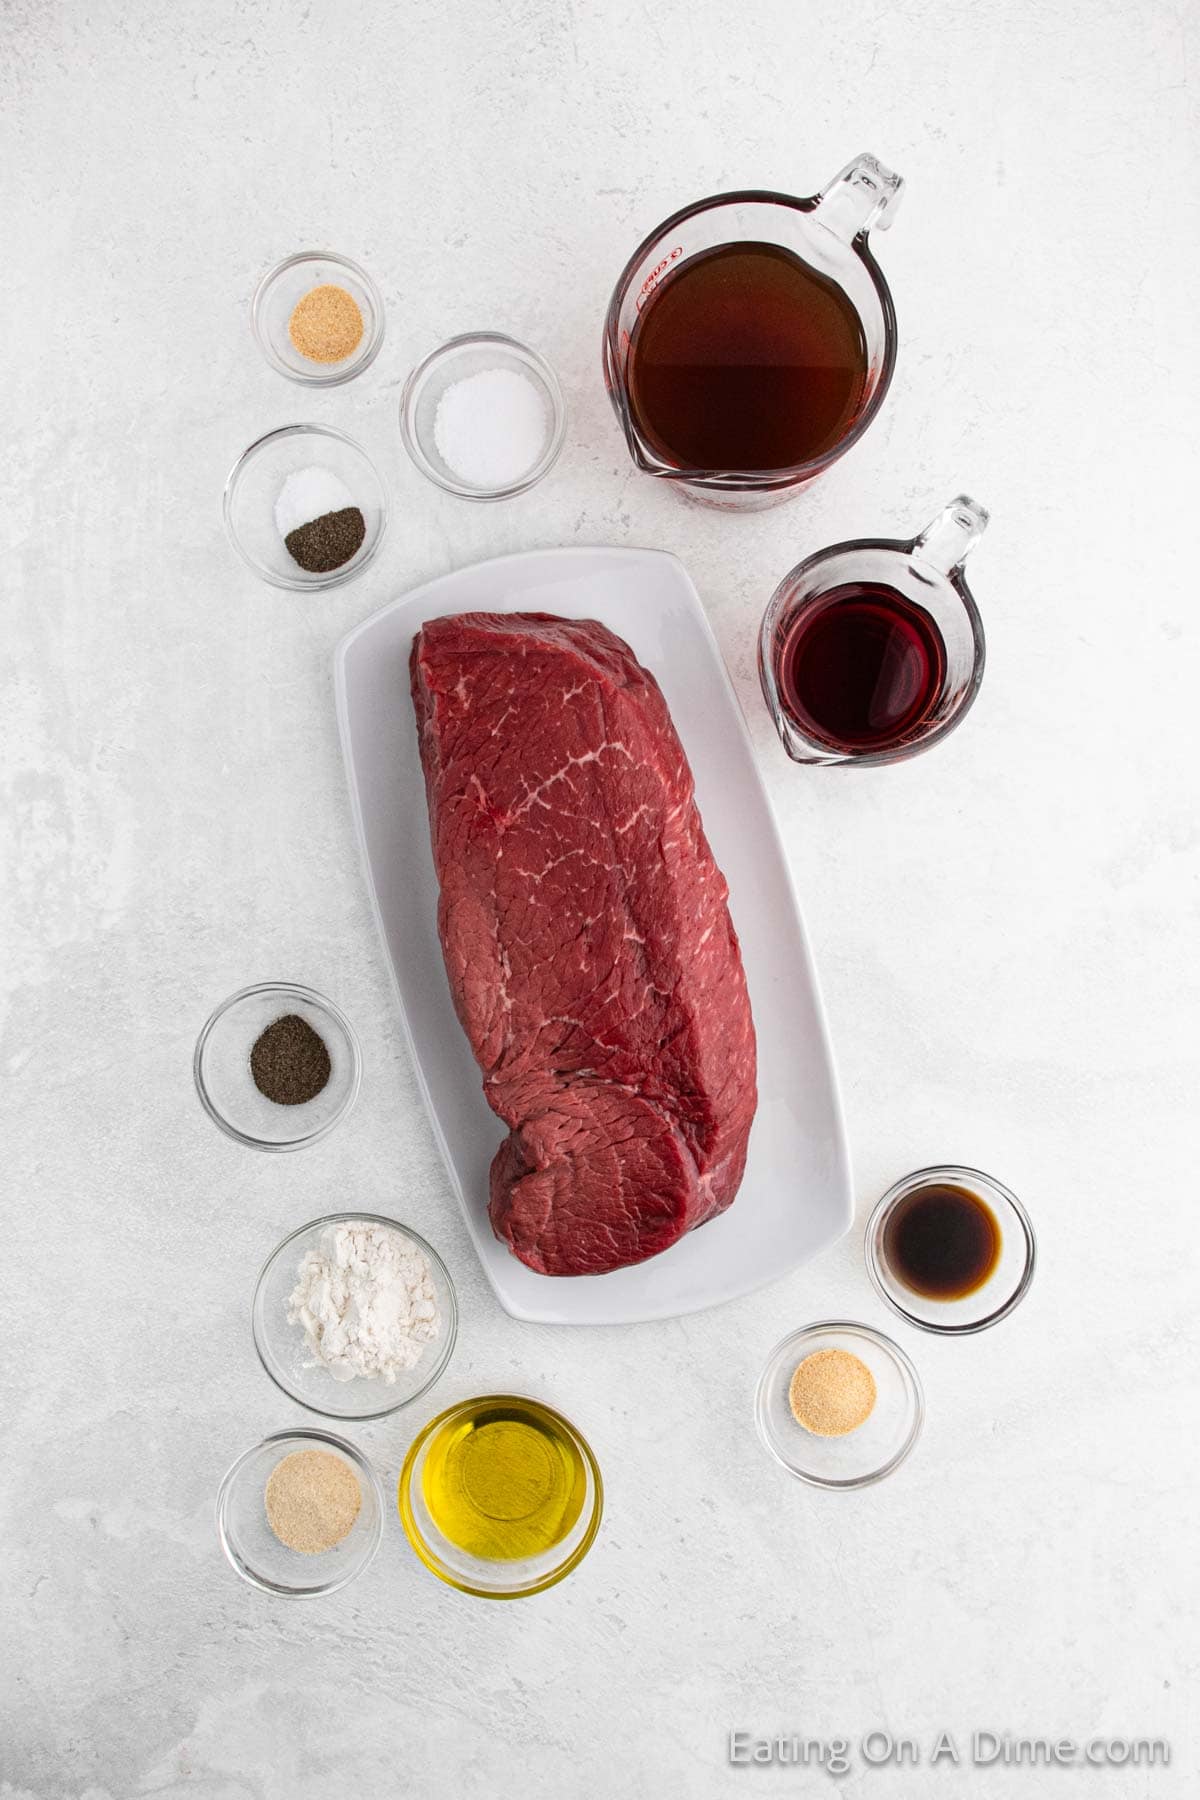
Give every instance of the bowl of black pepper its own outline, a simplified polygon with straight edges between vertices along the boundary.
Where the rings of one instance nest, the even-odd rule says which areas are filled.
[[[355,1031],[339,1008],[310,988],[293,983],[261,983],[242,989],[218,1006],[207,1020],[196,1043],[193,1065],[197,1093],[208,1116],[231,1138],[252,1148],[276,1152],[303,1148],[326,1136],[353,1106],[361,1082],[361,1056]]]
[[[298,424],[274,430],[249,445],[231,471],[224,493],[224,518],[232,545],[256,574],[272,585],[299,591],[328,588],[356,576],[372,560],[387,525],[387,495],[381,475],[365,451],[346,434],[324,425]]]

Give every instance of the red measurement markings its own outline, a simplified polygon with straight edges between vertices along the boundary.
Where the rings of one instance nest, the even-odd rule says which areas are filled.
[[[678,245],[659,261],[646,277],[636,299],[636,309],[640,312],[665,273],[673,263],[684,255],[683,247]]]

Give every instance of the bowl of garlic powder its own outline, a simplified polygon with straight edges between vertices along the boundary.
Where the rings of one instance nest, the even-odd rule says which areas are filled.
[[[380,291],[368,272],[351,258],[332,252],[309,249],[287,256],[262,277],[251,302],[250,314],[253,336],[270,367],[293,381],[318,388],[339,385],[364,372],[376,358],[384,337],[384,305]]]
[[[447,1367],[457,1335],[457,1302],[452,1280],[440,1256],[416,1231],[389,1218],[367,1213],[339,1213],[315,1219],[286,1237],[264,1265],[255,1288],[252,1312],[253,1339],[265,1371],[282,1391],[307,1409],[331,1418],[362,1420],[387,1416],[427,1393]]]
[[[924,1417],[924,1397],[919,1375],[905,1352],[889,1337],[865,1324],[851,1321],[821,1321],[788,1334],[772,1351],[761,1374],[755,1401],[756,1424],[763,1445],[788,1472],[809,1485],[846,1491],[869,1486],[894,1472],[905,1461],[919,1437]]]

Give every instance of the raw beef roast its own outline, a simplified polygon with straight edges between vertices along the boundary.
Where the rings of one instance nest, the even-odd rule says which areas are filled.
[[[728,1206],[740,1185],[756,1102],[754,1031],[737,939],[727,909],[727,886],[708,846],[694,802],[692,775],[659,688],[625,643],[601,624],[546,615],[474,613],[436,619],[417,633],[410,667],[440,892],[439,927],[454,1005],[483,1072],[485,1098],[510,1129],[491,1166],[490,1218],[497,1234],[530,1268],[553,1275],[596,1274],[652,1257]]]

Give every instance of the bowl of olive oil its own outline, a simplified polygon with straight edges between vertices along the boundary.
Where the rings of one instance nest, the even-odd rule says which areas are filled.
[[[561,1581],[586,1556],[599,1528],[604,1498],[600,1470],[589,1444],[566,1418],[540,1401],[514,1395],[491,1395],[465,1400],[434,1417],[411,1444],[399,1480],[398,1505],[405,1532],[419,1559],[439,1578],[462,1591],[487,1598],[508,1599],[537,1593]]]

